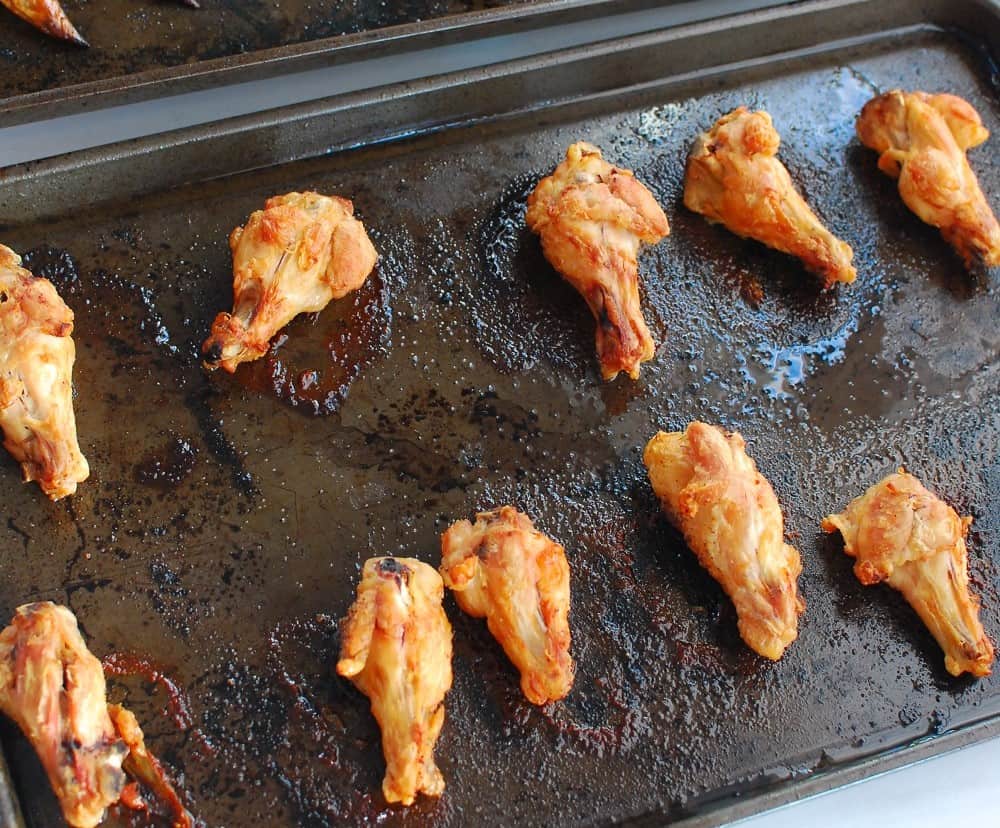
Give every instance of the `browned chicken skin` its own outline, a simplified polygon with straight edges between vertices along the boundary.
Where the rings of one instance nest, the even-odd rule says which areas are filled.
[[[201,348],[206,369],[221,367],[232,374],[240,363],[257,359],[267,352],[271,338],[300,313],[320,311],[331,301],[360,288],[374,267],[378,256],[361,222],[353,217],[353,205],[349,200],[310,192],[292,193],[267,199],[264,210],[253,212],[245,226],[234,229],[230,237],[234,274],[234,312],[217,315],[210,335]]]
[[[777,156],[780,140],[768,113],[740,107],[721,118],[710,131],[699,136],[688,158],[685,180],[684,203],[690,209],[705,216],[710,221],[722,224],[737,235],[757,240],[772,248],[799,258],[807,269],[821,277],[826,289],[838,282],[851,283],[856,279],[852,248],[827,230],[796,189],[787,170]]]
[[[443,584],[436,570],[414,558],[370,558],[364,566],[356,600],[342,626],[340,659],[336,671],[349,679],[370,699],[372,712],[380,726],[387,769],[381,788],[388,803],[413,804],[418,793],[439,797],[446,786],[432,754],[445,717],[443,700],[452,683],[452,630],[442,606]]]
[[[69,610],[46,601],[19,607],[10,626],[0,632],[0,710],[17,723],[35,749],[58,798],[67,822],[75,828],[90,828],[101,823],[107,808],[120,800],[128,782],[122,766],[131,771],[134,765],[136,777],[159,795],[169,791],[175,826],[185,828],[194,824],[157,763],[146,751],[141,732],[131,713],[118,706],[107,706],[104,672],[99,660],[90,653],[80,634],[75,616]],[[145,771],[151,760],[157,766],[159,778],[151,778]]]
[[[86,46],[86,42],[73,26],[58,0],[0,0],[3,5],[16,15],[50,36]]]
[[[521,674],[522,692],[531,703],[540,705],[565,697],[571,688],[574,675],[574,664],[569,652],[571,640],[568,618],[570,603],[569,567],[563,547],[536,530],[529,517],[506,505],[498,510],[477,514],[475,525],[465,520],[456,522],[443,534],[441,571],[445,584],[453,590],[459,607],[473,617],[485,617],[489,629]]]
[[[802,568],[798,551],[783,541],[783,517],[773,490],[746,453],[744,440],[738,433],[726,434],[719,428],[695,421],[684,432],[658,433],[645,447],[644,459],[652,486],[668,516],[681,531],[703,567],[719,582],[736,607],[741,637],[756,653],[776,661],[797,637],[798,617],[806,607],[798,593],[797,580]]]
[[[552,175],[541,180],[527,201],[526,224],[540,236],[545,258],[583,295],[597,323],[596,342],[603,379],[611,379],[624,370],[632,379],[638,379],[641,363],[652,358],[655,346],[642,314],[638,285],[638,254],[642,244],[655,244],[670,233],[667,218],[651,193],[629,171],[607,164],[598,148],[583,142],[570,145],[566,157]]]
[[[966,150],[984,142],[990,136],[977,113],[966,101],[953,95],[893,90],[871,100],[864,106],[856,124],[857,133],[862,143],[879,153],[878,169],[898,180],[899,192],[905,204],[923,221],[938,228],[946,241],[954,247],[969,269],[979,266],[1000,266],[1000,227],[967,160]]]
[[[821,523],[826,532],[841,531],[845,552],[856,559],[854,571],[861,583],[869,585],[884,581],[901,592],[923,620],[945,653],[945,668],[955,677],[966,671],[977,677],[989,675],[995,651],[979,620],[979,600],[970,593],[965,539],[972,517],[962,518],[949,506],[929,491],[915,477],[902,470],[883,479],[851,502],[843,513],[828,516]]]
[[[4,446],[22,466],[25,481],[37,481],[44,492],[53,500],[75,493],[78,484],[89,477],[89,466],[79,449],[72,395],[72,370],[76,355],[73,340],[73,314],[48,280],[34,276],[20,266],[21,258],[7,247],[0,245],[0,426],[4,434]]]

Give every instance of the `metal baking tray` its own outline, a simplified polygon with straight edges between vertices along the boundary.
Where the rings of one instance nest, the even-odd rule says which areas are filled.
[[[783,0],[714,0],[699,2],[641,0],[360,0],[348,4],[306,0],[203,0],[201,9],[192,9],[172,0],[67,0],[66,9],[91,42],[88,50],[48,38],[7,12],[0,15],[0,60],[5,68],[0,83],[0,126],[149,99],[315,69],[529,31],[541,27],[573,27],[598,17],[618,19],[626,34],[641,30],[635,18],[648,10],[652,19],[647,29],[775,4]]]
[[[996,277],[969,277],[937,233],[913,218],[852,132],[856,111],[878,88],[940,87],[970,99],[995,134],[1000,126],[998,4],[979,0],[822,0],[322,102],[2,171],[0,239],[26,255],[30,268],[54,280],[76,313],[78,427],[93,476],[71,500],[51,505],[2,457],[7,522],[0,526],[0,618],[28,599],[67,602],[97,655],[123,651],[155,665],[161,681],[115,676],[112,693],[135,709],[153,747],[178,775],[193,810],[212,825],[664,823],[715,825],[1000,733],[1000,679],[952,680],[931,637],[894,591],[860,586],[838,539],[821,535],[818,519],[902,463],[974,521],[969,562],[989,635],[1000,638],[1000,485]],[[333,673],[339,619],[351,602],[361,562],[370,555],[405,554],[437,562],[440,532],[453,520],[510,501],[566,546],[571,563],[576,686],[565,702],[540,710],[522,700],[516,676],[483,625],[445,604],[455,629],[455,682],[436,756],[449,784],[444,796],[400,811],[382,803],[379,735],[364,698]],[[739,641],[730,604],[661,516],[641,463],[641,446],[659,428],[679,428],[695,417],[740,430],[783,505],[788,535],[803,553],[806,610],[799,639],[775,665],[757,658]],[[600,382],[593,354],[593,324],[581,300],[546,264],[521,218],[526,195],[575,139],[590,139],[647,183],[667,209],[673,234],[642,257],[645,313],[659,347],[638,381]],[[382,257],[362,291],[288,327],[269,356],[231,376],[203,373],[197,351],[215,313],[231,300],[228,232],[271,194],[307,187],[351,196]],[[858,282],[827,294],[794,262],[710,225],[681,207],[682,166],[694,135],[738,102],[769,109],[783,137],[781,156],[814,207],[855,248]],[[60,824],[25,742],[8,733],[9,756],[28,826]],[[987,143],[971,159],[994,204],[1000,189],[997,154]]]

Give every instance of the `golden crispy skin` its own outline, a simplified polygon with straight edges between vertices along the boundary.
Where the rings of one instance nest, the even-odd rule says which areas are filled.
[[[75,616],[66,608],[47,601],[19,607],[11,624],[0,635],[0,710],[20,727],[34,747],[54,789],[68,823],[75,828],[90,828],[101,823],[106,808],[120,800],[127,782],[122,763],[147,763],[151,758],[142,743],[142,734],[132,714],[116,706],[108,708],[104,673],[100,661],[89,652],[79,632]],[[167,789],[180,811],[175,810],[175,825],[183,828],[194,824],[160,769],[160,781],[150,787],[160,795]],[[149,784],[141,772],[136,777]]]
[[[73,314],[47,279],[35,277],[19,266],[22,259],[7,247],[0,245],[0,426],[4,434],[4,445],[21,465],[25,481],[37,480],[43,491],[53,500],[75,493],[78,484],[89,477],[89,467],[79,448],[72,396],[72,372],[76,350],[72,338]]]
[[[744,440],[738,433],[726,434],[720,429],[695,420],[683,432],[659,433],[648,442],[643,455],[651,483],[666,513],[682,533],[703,567],[717,580],[735,605],[741,637],[756,653],[776,661],[797,637],[798,617],[806,607],[798,593],[797,580],[802,568],[798,551],[783,541],[783,516],[772,488],[746,453]]]
[[[871,100],[864,106],[856,124],[857,133],[863,144],[879,153],[878,169],[898,181],[899,192],[905,204],[924,222],[938,228],[946,241],[954,247],[968,268],[1000,265],[1000,227],[967,160],[966,150],[984,142],[990,136],[974,108],[961,98],[951,95],[893,90]]]
[[[796,189],[787,170],[777,156],[780,140],[768,113],[740,107],[720,118],[710,131],[699,136],[688,158],[685,180],[684,203],[690,209],[705,216],[709,221],[722,224],[737,235],[757,240],[772,248],[799,258],[808,270],[822,277],[825,289],[838,282],[851,283],[856,278],[851,247],[828,231]]]
[[[977,677],[989,675],[995,651],[979,620],[979,600],[970,593],[965,539],[972,517],[962,518],[949,506],[929,491],[913,476],[900,469],[873,486],[850,503],[844,512],[827,516],[821,523],[826,532],[838,531],[843,535],[845,552],[856,559],[854,572],[865,586],[885,581],[902,593],[917,612],[944,651],[946,670],[955,677],[966,671]]]
[[[473,617],[485,617],[489,629],[521,674],[521,690],[529,701],[539,705],[564,698],[571,688],[574,675],[574,663],[569,653],[571,640],[568,618],[570,603],[569,567],[563,547],[536,530],[528,517],[508,505],[497,510],[478,514],[474,525],[466,520],[456,522],[442,536],[441,573],[445,584],[453,590],[459,607]]]
[[[87,46],[86,42],[77,31],[66,15],[58,0],[0,0],[2,4],[12,12],[43,32],[54,37],[74,42],[80,45]]]
[[[128,752],[123,763],[123,767],[129,775],[143,783],[171,811],[173,828],[193,828],[195,820],[185,807],[174,789],[165,770],[154,755],[150,753],[145,744],[144,735],[134,715],[121,705],[108,705],[108,714],[119,736],[128,748]]]
[[[379,724],[387,768],[382,787],[387,803],[413,804],[418,793],[439,797],[446,784],[434,761],[433,750],[445,718],[443,698],[452,685],[452,629],[442,607],[443,583],[435,569],[415,559],[385,557],[366,560],[356,599],[342,625],[340,658],[336,672],[350,679],[370,699],[372,712]]]
[[[609,380],[624,370],[632,379],[638,379],[641,363],[652,358],[655,346],[642,314],[638,286],[638,254],[642,244],[655,244],[670,233],[667,218],[651,193],[627,170],[617,168],[604,161],[598,148],[583,142],[570,145],[565,159],[551,175],[541,180],[527,201],[526,224],[540,236],[545,257],[584,298],[597,322],[596,345],[603,378]]]
[[[234,312],[218,314],[202,350],[205,367],[211,370],[220,366],[232,374],[240,363],[257,359],[267,351],[271,338],[300,313],[321,311],[331,301],[360,288],[374,267],[378,256],[361,222],[353,217],[353,205],[349,200],[310,192],[293,193],[268,199],[263,210],[252,213],[245,226],[235,228],[230,237],[234,274]]]

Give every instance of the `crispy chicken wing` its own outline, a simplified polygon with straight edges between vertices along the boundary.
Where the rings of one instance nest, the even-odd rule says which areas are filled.
[[[655,244],[670,233],[667,218],[651,193],[627,170],[617,168],[604,161],[598,148],[583,142],[570,145],[565,159],[551,175],[541,180],[527,201],[526,224],[540,236],[545,258],[582,294],[597,322],[596,343],[603,379],[611,379],[624,370],[632,379],[638,379],[641,363],[652,358],[655,346],[642,314],[638,286],[638,255],[641,244]]]
[[[141,731],[131,713],[117,706],[107,706],[104,674],[100,661],[90,653],[80,634],[75,616],[69,610],[46,601],[19,607],[10,626],[0,633],[0,710],[16,722],[35,748],[61,805],[66,821],[75,828],[88,828],[100,824],[108,807],[122,799],[127,780],[122,766],[139,765],[137,777],[159,794],[169,791],[175,826],[185,827],[194,824],[160,768],[158,779],[150,779],[142,772],[144,764],[153,761],[144,747]]]
[[[89,477],[89,467],[79,448],[72,397],[72,372],[76,350],[72,338],[73,314],[48,280],[34,276],[19,266],[22,259],[7,247],[0,245],[0,426],[4,434],[4,445],[21,465],[25,481],[37,480],[44,492],[54,500],[75,493],[78,484]]]
[[[445,584],[454,591],[456,600],[462,610],[475,617],[485,617],[489,629],[521,674],[522,691],[529,701],[539,705],[565,697],[571,688],[574,675],[574,664],[569,652],[571,640],[568,618],[570,603],[569,567],[563,547],[536,530],[529,517],[506,505],[498,510],[477,514],[475,525],[465,520],[456,522],[443,534],[441,571]]]
[[[995,651],[979,620],[979,600],[970,593],[965,539],[972,517],[962,518],[949,506],[929,491],[913,476],[901,470],[888,476],[851,502],[843,513],[828,516],[821,523],[826,532],[841,531],[845,552],[856,559],[854,571],[861,583],[869,585],[885,581],[901,592],[923,620],[945,653],[945,667],[955,677],[966,671],[975,676],[989,676]]]
[[[798,617],[806,607],[798,593],[797,580],[802,568],[798,551],[783,541],[783,516],[772,488],[746,453],[744,440],[738,433],[726,434],[720,429],[695,420],[683,432],[659,433],[648,442],[643,455],[651,483],[666,513],[682,533],[703,567],[717,580],[735,605],[741,637],[756,653],[776,661],[797,637]]]
[[[342,644],[336,672],[350,679],[370,699],[372,712],[379,724],[387,768],[382,787],[386,801],[411,805],[419,793],[439,797],[446,784],[434,760],[433,750],[445,718],[443,700],[452,683],[452,630],[442,606],[443,583],[435,569],[415,559],[385,557],[366,560],[356,598],[341,628]]]
[[[245,227],[236,227],[230,237],[234,274],[234,313],[219,313],[213,324],[211,334],[201,348],[206,369],[221,367],[232,374],[240,363],[257,359],[267,351],[271,338],[300,313],[320,311],[331,301],[358,289],[373,269],[378,256],[361,222],[353,217],[353,205],[349,200],[310,192],[293,193],[268,199],[263,210],[252,213]]]
[[[821,277],[826,289],[838,282],[851,283],[856,278],[851,247],[828,231],[796,189],[787,170],[777,156],[780,140],[768,113],[740,107],[719,119],[710,131],[699,136],[688,158],[683,201],[688,208],[703,215],[711,222],[721,223],[737,235],[754,239],[772,248],[799,258],[807,269]]]
[[[0,0],[3,5],[16,15],[20,17],[41,31],[51,36],[86,46],[86,42],[73,26],[58,0]]]
[[[1000,225],[989,206],[966,157],[966,150],[984,142],[990,136],[977,113],[966,101],[953,95],[893,90],[871,100],[864,106],[856,124],[857,133],[863,144],[879,153],[878,169],[898,180],[899,192],[905,204],[923,221],[938,228],[946,241],[953,246],[970,269],[979,265],[1000,266]]]

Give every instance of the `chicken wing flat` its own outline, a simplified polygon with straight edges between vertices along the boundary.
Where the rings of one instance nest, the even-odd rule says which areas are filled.
[[[445,718],[443,700],[452,683],[452,630],[442,606],[443,584],[440,575],[430,566],[412,558],[373,558],[365,562],[356,600],[342,626],[340,658],[336,672],[349,679],[370,699],[372,712],[381,728],[383,751],[387,767],[382,787],[387,802],[412,805],[418,793],[439,797],[446,784],[435,763],[433,750]]]
[[[0,710],[16,722],[35,748],[61,805],[66,821],[75,828],[90,828],[101,823],[107,808],[121,799],[128,781],[122,765],[148,756],[137,723],[128,711],[107,705],[105,679],[101,663],[89,651],[80,634],[75,616],[69,610],[46,601],[19,607],[10,626],[0,633]],[[189,826],[194,823],[162,773],[153,793],[168,789],[176,805],[174,826]]]
[[[806,607],[798,593],[797,580],[802,568],[799,552],[783,541],[783,516],[772,488],[746,453],[743,438],[737,433],[728,434],[717,428],[695,420],[683,432],[659,433],[648,442],[643,455],[651,483],[667,515],[682,533],[703,567],[716,579],[735,605],[741,637],[756,653],[776,661],[797,637],[798,617]]]
[[[966,671],[977,677],[989,675],[995,651],[979,620],[979,600],[970,593],[965,538],[972,518],[962,518],[949,506],[923,486],[918,479],[900,469],[873,486],[850,503],[844,512],[826,517],[821,524],[826,532],[838,531],[843,535],[845,552],[856,559],[854,571],[861,584],[870,585],[884,581],[901,592],[922,619],[944,651],[946,670],[955,677]]]
[[[70,21],[58,0],[0,0],[3,5],[12,12],[46,34],[84,46],[88,45]]]
[[[990,136],[975,109],[963,99],[953,95],[893,90],[871,100],[864,106],[856,124],[857,133],[863,144],[879,153],[878,168],[898,182],[899,192],[905,204],[924,222],[938,228],[946,241],[954,247],[968,268],[1000,265],[1000,227],[967,160],[966,150],[984,142]]]
[[[53,500],[75,493],[78,484],[89,477],[89,467],[79,448],[72,396],[72,371],[75,358],[75,348],[72,336],[74,316],[48,280],[34,276],[20,266],[21,258],[8,248],[0,244],[0,426],[4,434],[4,445],[20,464],[26,481],[37,480],[43,491]]]
[[[715,223],[720,223],[739,236],[754,239],[772,248],[799,258],[808,270],[822,277],[825,289],[838,282],[851,283],[856,279],[852,248],[827,230],[796,189],[787,170],[777,156],[780,138],[767,111],[750,112],[743,106],[718,119],[710,131],[699,136],[688,158],[684,192],[684,205]]]
[[[257,359],[267,352],[271,338],[300,313],[321,311],[329,302],[360,288],[376,264],[377,254],[361,222],[353,217],[353,205],[349,200],[310,192],[292,193],[267,199],[264,210],[253,212],[245,226],[235,228],[230,237],[234,274],[234,312],[218,314],[201,351],[206,369],[221,367],[232,374],[240,363]]]
[[[531,703],[539,705],[564,698],[571,688],[574,675],[574,663],[570,655],[571,636],[568,620],[570,605],[569,567],[563,547],[536,530],[529,518],[512,507],[506,505],[498,510],[477,514],[475,524],[465,520],[454,523],[443,535],[441,572],[445,584],[453,590],[459,607],[472,616],[487,619],[488,628],[521,674],[521,690]]]
[[[667,218],[651,193],[628,170],[616,168],[603,160],[600,149],[583,142],[570,145],[565,159],[551,175],[541,180],[527,201],[526,224],[540,236],[545,257],[585,299],[597,323],[596,342],[602,377],[608,381],[624,370],[632,379],[638,379],[641,363],[652,358],[655,348],[640,307],[637,257],[642,244],[655,244],[670,233]]]

